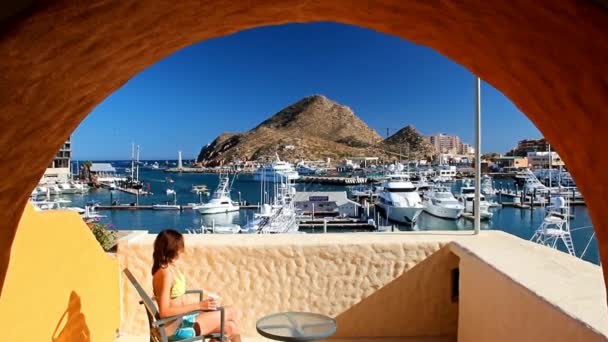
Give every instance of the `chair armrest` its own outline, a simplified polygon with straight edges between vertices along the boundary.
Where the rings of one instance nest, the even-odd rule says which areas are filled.
[[[203,290],[201,289],[187,289],[185,292],[185,294],[194,294],[198,293],[199,295],[199,301],[203,301]]]
[[[160,327],[168,322],[178,319],[183,318],[184,316],[206,312],[220,311],[221,317],[223,322],[224,312],[224,308],[222,307],[216,307],[218,308],[212,310],[210,309],[199,310],[195,310],[176,315],[170,316],[155,320],[152,324],[155,328]]]

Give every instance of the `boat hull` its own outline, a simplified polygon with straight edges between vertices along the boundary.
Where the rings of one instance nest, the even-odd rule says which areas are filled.
[[[298,174],[292,174],[292,173],[285,175],[286,174],[276,173],[255,173],[253,176],[254,181],[276,182],[293,181],[297,180],[300,178]]]
[[[230,206],[220,207],[216,206],[214,207],[197,207],[197,211],[201,214],[205,215],[212,214],[216,214],[223,213],[232,212],[240,210],[240,206]]]
[[[444,207],[431,204],[427,203],[424,210],[428,213],[434,216],[447,219],[454,219],[452,220],[458,219],[462,214],[465,208],[459,207]]]
[[[411,224],[416,222],[419,216],[425,208],[423,206],[409,207],[400,207],[388,206],[384,204],[377,205],[384,211],[388,218],[388,219],[396,222],[403,223]]]

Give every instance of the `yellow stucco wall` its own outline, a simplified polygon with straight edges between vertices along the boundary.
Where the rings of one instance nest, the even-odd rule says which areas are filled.
[[[186,251],[179,263],[189,282],[188,287],[203,288],[219,292],[225,300],[238,306],[242,311],[241,327],[244,336],[256,336],[255,321],[264,315],[279,311],[296,310],[319,312],[335,317],[338,322],[338,331],[333,337],[456,336],[458,305],[451,301],[450,283],[451,269],[457,267],[458,259],[443,246],[452,241],[449,235],[404,236],[400,235],[358,233],[354,234],[198,235],[185,235]],[[148,292],[152,293],[150,269],[155,235],[144,234],[119,243],[118,254],[122,266],[128,267]],[[144,334],[147,330],[147,321],[144,309],[138,302],[139,296],[127,280],[123,280],[122,289],[123,317],[121,332],[134,335]]]
[[[17,234],[12,247],[10,264],[0,302],[0,341],[50,341],[54,342],[75,341],[96,341],[107,342],[113,340],[120,321],[120,315],[118,265],[117,260],[104,253],[92,234],[77,213],[67,211],[37,212],[28,204],[19,223]]]

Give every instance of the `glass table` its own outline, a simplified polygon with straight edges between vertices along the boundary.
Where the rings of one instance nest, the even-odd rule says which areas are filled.
[[[280,341],[294,342],[312,341],[327,338],[336,332],[336,322],[333,318],[320,314],[305,312],[281,312],[268,315],[259,319],[256,324],[256,328],[259,334],[267,338]]]

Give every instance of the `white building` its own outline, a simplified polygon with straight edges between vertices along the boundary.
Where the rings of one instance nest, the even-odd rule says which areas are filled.
[[[323,191],[319,192],[297,192],[294,198],[295,207],[302,210],[307,214],[312,214],[313,212],[317,215],[322,216],[338,216],[359,217],[359,212],[360,204],[349,199],[348,199],[346,191],[340,191],[330,192]]]
[[[47,184],[64,183],[69,181],[70,177],[71,149],[71,138],[68,138],[66,142],[61,146],[55,157],[48,167],[45,171],[40,181],[40,184]]]
[[[528,152],[527,154],[528,164],[529,168],[534,169],[544,169],[549,168],[549,164],[552,167],[559,167],[565,165],[563,161],[560,156],[556,152],[552,151],[553,152]]]

